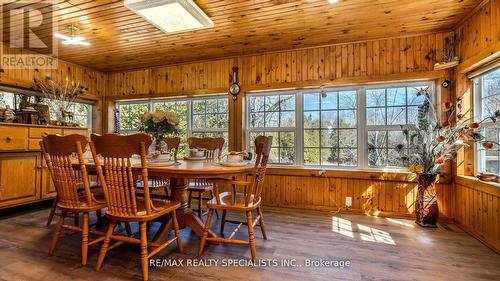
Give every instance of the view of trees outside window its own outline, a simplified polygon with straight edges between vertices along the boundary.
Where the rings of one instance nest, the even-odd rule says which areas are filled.
[[[368,164],[372,167],[403,167],[408,165],[403,163],[395,147],[401,144],[404,145],[404,149],[411,149],[411,145],[406,138],[401,129],[401,125],[412,124],[416,124],[418,115],[418,106],[424,102],[424,96],[417,96],[418,90],[423,86],[403,87],[386,88],[366,89],[366,125],[368,132]]]
[[[303,95],[304,115],[303,119],[304,133],[304,164],[311,165],[357,166],[357,95],[356,91],[339,91],[337,92],[311,93],[307,93]]]
[[[187,150],[187,136],[206,137],[223,137],[225,140],[225,148],[227,148],[228,141],[228,109],[227,96],[210,96],[212,97],[173,99],[155,100],[124,102],[118,102],[117,105],[119,124],[118,129],[119,133],[130,134],[138,132],[140,125],[140,117],[144,112],[159,110],[176,112],[179,116],[178,136],[181,138],[178,157],[185,157]]]
[[[309,90],[299,91],[249,94],[247,99],[248,143],[250,149],[254,149],[253,142],[256,136],[265,134],[273,136],[273,144],[270,158],[272,163],[317,166],[368,167],[407,167],[396,148],[402,145],[404,150],[412,149],[402,130],[403,125],[416,124],[419,105],[423,103],[424,97],[417,95],[420,88],[430,87],[431,83],[409,83],[405,85],[392,85],[361,87],[349,89],[338,89],[333,88],[314,91]]]
[[[192,136],[199,137],[221,137],[225,139],[224,148],[226,149],[229,143],[228,126],[228,116],[229,110],[227,97],[213,97],[215,98],[193,99],[192,102]]]
[[[248,97],[249,119],[249,148],[251,152],[255,150],[254,142],[255,138],[259,135],[273,136],[273,142],[270,154],[270,163],[291,164],[295,164],[295,116],[296,102],[295,95],[291,94],[277,94],[273,95],[257,95]]]
[[[478,111],[480,116],[476,116],[476,120],[481,120],[489,116],[493,116],[496,111],[500,110],[500,69],[497,69],[482,76],[475,79],[476,86],[474,94],[477,95],[479,108]],[[478,172],[485,172],[500,175],[500,147],[495,144],[493,149],[487,150],[481,146],[477,145],[478,153]],[[500,130],[498,127],[494,127],[492,122],[486,122],[481,124],[486,140],[496,143],[500,143]]]

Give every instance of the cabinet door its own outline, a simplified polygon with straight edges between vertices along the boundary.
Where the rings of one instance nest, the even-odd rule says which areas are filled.
[[[45,160],[41,159],[42,164],[41,177],[41,182],[42,188],[41,186],[42,194],[42,198],[51,198],[56,196],[56,189],[49,171],[45,162]]]
[[[39,164],[40,158],[38,153],[7,153],[3,154],[0,154],[0,207],[4,207],[14,205],[30,202],[40,199],[38,178],[40,173]]]

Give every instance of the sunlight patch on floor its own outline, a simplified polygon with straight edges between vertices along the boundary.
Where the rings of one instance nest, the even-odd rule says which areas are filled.
[[[353,239],[356,237],[361,240],[376,243],[380,243],[392,245],[396,245],[395,241],[391,237],[390,233],[371,227],[360,224],[353,224],[351,221],[344,219],[338,217],[332,216],[332,231]]]
[[[413,228],[415,227],[414,225],[403,221],[390,218],[386,218],[386,220],[392,223],[393,223],[407,227]]]

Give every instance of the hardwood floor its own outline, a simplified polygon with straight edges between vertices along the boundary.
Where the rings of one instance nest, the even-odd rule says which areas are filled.
[[[438,229],[423,229],[414,225],[412,221],[323,212],[274,208],[264,208],[269,240],[264,241],[258,228],[256,232],[257,257],[261,259],[294,259],[302,267],[222,267],[223,258],[249,260],[249,248],[245,246],[229,245],[207,245],[202,259],[207,263],[213,259],[220,261],[218,267],[203,267],[187,266],[188,260],[194,261],[200,239],[187,230],[182,231],[186,254],[179,254],[174,244],[156,256],[161,259],[183,261],[183,266],[150,267],[150,280],[352,280],[497,280],[500,275],[500,257],[482,244],[453,225],[440,225]],[[54,225],[50,229],[44,226],[49,209],[44,208],[17,213],[0,215],[0,280],[142,280],[139,262],[140,248],[125,244],[110,251],[100,272],[94,271],[98,248],[89,249],[89,266],[80,266],[79,236],[61,238],[54,256],[48,256],[47,251]],[[351,266],[343,268],[327,267],[305,267],[305,260],[342,260],[351,262]],[[245,227],[236,237],[246,239]],[[232,231],[233,226],[229,223],[226,227],[226,235]],[[214,230],[218,230],[218,224],[214,222]]]

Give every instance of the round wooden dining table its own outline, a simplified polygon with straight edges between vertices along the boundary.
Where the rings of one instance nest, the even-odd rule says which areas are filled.
[[[148,165],[148,177],[152,177],[170,178],[170,185],[164,188],[170,188],[171,200],[180,202],[181,206],[176,212],[180,228],[190,227],[201,238],[204,225],[201,219],[189,208],[187,185],[189,179],[221,179],[226,178],[230,179],[234,177],[247,174],[253,170],[251,164],[244,166],[234,167],[223,166],[217,162],[202,160],[185,160],[174,164],[170,163],[163,165],[156,163]],[[172,220],[164,220],[162,224],[154,237],[153,241],[160,242],[166,240],[172,228]],[[95,173],[95,166],[92,161],[86,164],[86,169],[91,173]],[[217,235],[213,232],[209,230],[209,236],[214,237]],[[136,173],[141,174],[140,167],[138,163]],[[168,194],[167,190],[164,191]]]

